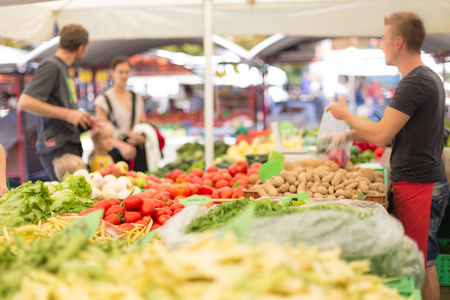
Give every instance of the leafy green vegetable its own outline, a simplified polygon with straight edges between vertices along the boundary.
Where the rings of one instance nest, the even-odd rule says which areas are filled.
[[[76,176],[68,181],[55,185],[57,190],[52,196],[47,187],[40,180],[35,183],[29,182],[25,183],[17,188],[12,190],[0,199],[0,226],[13,227],[29,224],[36,224],[40,220],[44,221],[53,214],[78,213],[93,206],[93,201],[89,199],[92,189],[83,176]],[[64,185],[74,190],[63,189]],[[78,196],[76,192],[85,196]]]
[[[50,216],[51,212],[49,208],[52,203],[48,188],[40,181],[33,183],[30,181],[9,192],[0,199],[0,226],[12,227],[30,223],[36,223],[40,220],[44,220]]]
[[[58,215],[66,213],[75,213],[77,214],[93,206],[94,202],[90,199],[79,197],[72,191],[68,189],[64,190],[58,191],[51,195],[52,200],[54,201],[50,208],[52,212]]]
[[[77,196],[90,199],[92,195],[92,190],[91,186],[86,180],[84,176],[80,175],[76,176],[70,175],[67,179],[60,183],[53,186],[54,190],[55,191],[59,191],[63,190],[68,189],[74,192]]]
[[[194,220],[186,229],[186,233],[195,232],[202,232],[209,229],[215,229],[223,226],[229,224],[230,220],[243,212],[246,207],[252,203],[255,205],[255,209],[254,213],[255,217],[270,216],[295,213],[297,208],[298,207],[286,207],[280,203],[271,201],[267,199],[259,201],[249,200],[243,197],[242,199],[230,202],[223,203],[216,208],[209,210],[208,213]]]

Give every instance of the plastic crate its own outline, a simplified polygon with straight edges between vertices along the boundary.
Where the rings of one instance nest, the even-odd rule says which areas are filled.
[[[436,262],[436,269],[439,280],[440,285],[443,286],[450,286],[450,255],[448,254],[440,254],[437,259]]]
[[[417,300],[421,300],[421,293],[415,287],[414,283],[414,279],[411,277],[403,277],[403,278],[395,280],[390,281],[389,279],[386,283],[388,287],[397,289],[398,293],[402,296],[410,300],[412,295],[414,297],[411,299]]]

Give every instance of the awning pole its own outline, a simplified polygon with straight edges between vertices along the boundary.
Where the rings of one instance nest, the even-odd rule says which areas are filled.
[[[205,60],[206,58],[204,77],[204,116],[205,138],[205,168],[212,166],[214,155],[214,139],[213,132],[214,124],[213,120],[214,112],[212,72],[212,65],[213,43],[212,39],[213,31],[213,0],[204,0],[204,34],[203,41]]]

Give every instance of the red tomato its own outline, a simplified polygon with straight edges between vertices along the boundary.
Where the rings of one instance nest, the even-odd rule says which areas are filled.
[[[141,219],[143,220],[139,220],[134,223],[136,224],[140,224],[146,226],[148,226],[150,222],[147,220]]]
[[[170,199],[166,201],[165,204],[166,205],[170,207],[174,202],[172,201],[174,200],[170,200]]]
[[[220,188],[229,186],[229,182],[226,180],[222,180],[224,179],[217,181],[215,185],[216,190],[217,189],[221,189]]]
[[[152,201],[147,199],[145,199],[142,204],[140,210],[140,212],[142,216],[151,216],[155,211],[155,207]]]
[[[185,206],[181,203],[176,203],[170,206],[170,210],[174,211],[173,212],[178,209],[183,209]]]
[[[170,216],[168,215],[164,214],[160,216],[159,215],[157,222],[158,224],[162,225],[166,223],[169,218],[170,220]]]
[[[107,216],[103,219],[106,221],[114,225],[119,225],[121,224],[121,220],[119,216],[116,214],[111,214]]]
[[[160,225],[155,222],[154,222],[151,228],[151,232],[152,231],[157,229],[162,226]]]
[[[199,189],[199,193],[202,194],[212,194],[214,190],[214,189],[206,185],[202,185]]]
[[[218,167],[214,166],[212,166],[207,169],[207,173],[211,173],[216,172],[218,171]]]
[[[153,219],[156,220],[160,217],[158,216],[164,215],[162,214],[166,214],[166,212],[164,208],[157,208],[156,207],[155,212],[152,216]]]
[[[174,215],[182,211],[182,209],[180,208],[175,210],[174,211],[173,213]]]
[[[138,212],[133,211],[129,211],[125,213],[124,218],[126,223],[133,223],[137,221],[142,219],[142,215]]]
[[[113,205],[108,201],[110,200],[103,200],[101,201],[100,201],[94,204],[93,207],[94,208],[100,209],[104,209],[105,211]]]
[[[106,217],[112,214],[118,215],[120,217],[124,216],[125,212],[125,208],[120,205],[112,205],[105,213],[105,217]]]
[[[111,206],[118,205],[120,205],[121,204],[119,200],[115,198],[110,198],[106,200],[109,201],[111,204]]]
[[[90,208],[78,214],[79,216],[83,216],[91,213],[98,210],[97,208]]]
[[[126,231],[130,231],[133,230],[136,226],[136,225],[128,223],[124,223],[122,224],[118,227]]]
[[[130,196],[129,196],[124,199],[124,208],[128,211],[135,211],[139,210],[142,204],[143,200],[141,197],[134,195]]]
[[[156,210],[156,208],[160,208],[164,206],[164,202],[160,200],[152,199],[154,200],[151,200],[155,208]]]
[[[169,209],[171,208],[168,207],[164,207],[164,209],[167,215],[172,216],[173,215],[173,211]]]

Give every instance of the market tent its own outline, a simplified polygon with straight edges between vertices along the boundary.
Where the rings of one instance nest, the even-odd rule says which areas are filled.
[[[149,50],[168,45],[181,45],[186,43],[197,44],[202,44],[202,38],[163,38],[151,39],[148,38],[144,39],[133,39],[95,40],[91,41],[85,56],[81,64],[82,66],[97,67],[101,68],[108,67],[110,62],[115,56],[122,55],[131,56],[142,53]],[[39,61],[47,57],[54,55],[57,49],[59,41],[59,35],[49,41],[43,43],[32,51],[27,56],[23,56],[15,61],[20,65],[24,64],[30,61],[35,60]],[[230,41],[214,34],[212,38],[215,45],[226,50],[228,50],[235,54],[235,58],[238,62],[242,60],[247,61],[250,55],[248,51]]]
[[[450,33],[450,0],[437,1],[421,0],[338,0],[331,1],[299,0],[276,1],[272,0],[213,0],[214,33],[221,35],[228,34],[270,34],[281,33],[293,36],[333,37],[352,36],[379,36],[383,29],[383,18],[393,12],[403,10],[409,10],[417,13],[424,18],[428,33]],[[53,35],[55,22],[60,26],[72,23],[80,23],[90,31],[92,40],[100,40],[126,38],[163,38],[196,37],[203,36],[203,5],[205,1],[199,0],[95,0],[62,0],[48,2],[0,7],[0,35],[22,39],[41,41],[49,40]],[[8,4],[12,1],[3,1]]]

